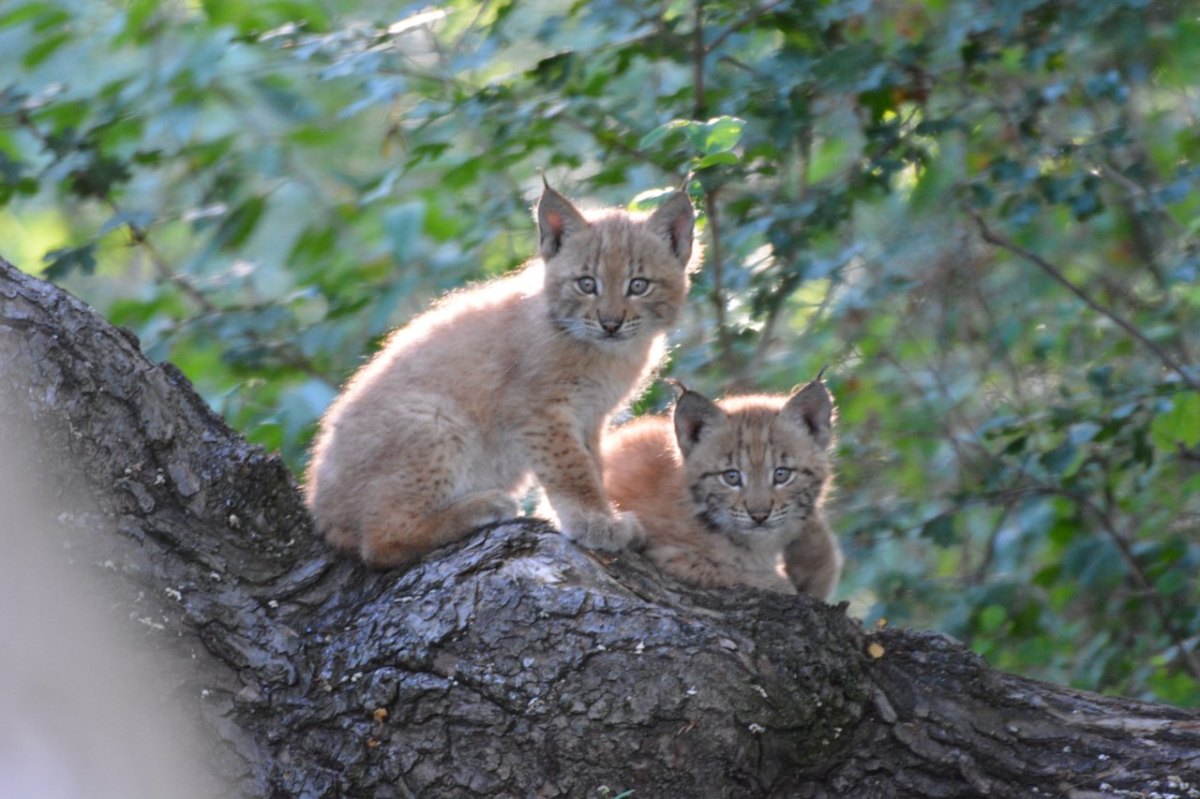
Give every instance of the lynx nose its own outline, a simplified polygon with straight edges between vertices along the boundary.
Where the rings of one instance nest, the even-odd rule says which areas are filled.
[[[616,319],[608,318],[601,316],[599,319],[599,323],[602,329],[610,336],[614,335],[622,326],[624,321],[624,317]]]
[[[751,510],[747,507],[747,511],[750,517],[756,524],[761,525],[769,518],[770,513],[770,509],[762,510]]]

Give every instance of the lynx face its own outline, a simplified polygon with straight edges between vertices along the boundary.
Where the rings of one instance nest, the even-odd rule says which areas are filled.
[[[821,383],[813,383],[781,405],[766,397],[734,398],[719,406],[694,392],[686,391],[676,404],[675,419],[677,438],[683,455],[687,486],[696,516],[711,529],[746,542],[797,527],[816,513],[831,474],[827,449],[831,439],[832,401]]]
[[[654,335],[672,327],[684,303],[687,286],[686,270],[691,255],[694,214],[686,193],[675,193],[649,217],[640,220],[624,215],[602,216],[589,220],[559,195],[548,188],[537,208],[542,257],[545,263],[545,291],[551,315],[559,329],[576,339],[608,349],[617,348],[637,338]]]

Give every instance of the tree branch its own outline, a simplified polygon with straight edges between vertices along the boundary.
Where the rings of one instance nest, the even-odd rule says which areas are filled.
[[[737,374],[737,359],[727,318],[727,299],[724,286],[724,262],[717,203],[717,189],[705,187],[704,205],[710,240],[708,259],[711,271],[712,285],[709,298],[714,310],[718,347],[718,360],[729,377]],[[705,83],[705,74],[707,50],[704,39],[704,0],[694,0],[693,50],[693,80],[694,98],[693,119],[701,121],[707,118],[708,110]]]
[[[694,101],[693,118],[702,122],[707,116],[707,105],[705,85],[705,65],[707,50],[704,39],[704,22],[703,18],[704,4],[703,0],[694,0],[693,49],[693,81]]]
[[[755,23],[760,19],[784,4],[784,0],[773,0],[753,10],[723,31],[710,42],[707,47],[707,52],[714,52],[731,36],[740,30]]]
[[[1154,614],[1175,647],[1186,671],[1196,680],[1200,682],[1200,662],[1188,646],[1187,637],[1176,625],[1161,594],[1157,590],[1138,561],[1129,540],[1116,526],[1110,513],[1093,502],[1086,495],[1058,486],[1043,484],[1034,484],[991,494],[990,501],[1002,503],[1002,509],[1007,514],[1014,500],[1021,497],[1038,496],[1060,497],[1074,503],[1081,513],[1092,517],[1117,549],[1129,572],[1132,582],[1137,590],[1148,597]]]
[[[150,239],[148,230],[132,221],[124,223],[129,233],[131,243],[146,252],[161,282],[178,287],[205,315],[218,316],[227,310],[218,306],[186,276],[176,273]],[[250,342],[276,354],[280,362],[336,389],[339,383],[320,371],[305,355],[292,352],[294,346],[289,342],[274,343],[250,328],[241,332]],[[114,214],[120,214],[120,208],[110,196],[104,199]]]
[[[978,213],[964,205],[964,210],[975,222],[984,241],[1013,253],[1035,265],[1079,299],[1089,308],[1113,322],[1157,357],[1162,364],[1179,376],[1184,383],[1194,390],[1200,391],[1200,381],[1190,375],[1173,357],[1142,333],[1138,328],[1111,309],[1105,307],[1095,301],[1080,287],[1069,280],[1060,269],[1039,255],[1017,244],[1006,237],[992,230]]]
[[[205,738],[193,751],[240,796],[592,797],[600,786],[647,796],[778,797],[873,797],[1089,795],[1139,791],[1168,774],[1195,782],[1200,754],[1200,713],[1074,691],[995,672],[961,645],[937,634],[895,630],[866,633],[840,606],[753,591],[695,589],[669,582],[636,553],[596,557],[536,520],[516,521],[474,534],[404,570],[374,572],[331,553],[315,535],[287,469],[228,430],[173,368],[146,360],[133,342],[77,300],[0,262],[0,447],[37,485],[55,488],[53,547],[72,574],[105,580],[116,596],[102,607],[155,648],[178,653],[178,666],[164,675]],[[14,430],[35,430],[36,447],[13,434]]]
[[[1156,616],[1173,643],[1185,668],[1195,681],[1200,682],[1200,661],[1187,645],[1185,635],[1179,630],[1167,608],[1163,598],[1148,577],[1136,557],[1127,537],[1117,529],[1109,513],[1097,506],[1085,496],[1071,492],[1064,492],[1077,506],[1088,511],[1099,524],[1116,547],[1130,572],[1134,583],[1141,592],[1148,596]]]
[[[737,359],[727,318],[727,298],[724,286],[724,257],[718,217],[717,196],[717,189],[706,189],[704,198],[705,212],[709,232],[710,246],[707,254],[711,272],[712,288],[709,294],[709,298],[714,310],[718,348],[718,359],[727,375],[733,377],[737,372]]]

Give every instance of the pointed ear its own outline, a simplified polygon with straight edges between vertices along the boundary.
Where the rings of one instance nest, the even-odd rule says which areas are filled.
[[[676,400],[678,400],[684,394],[689,392],[689,390],[685,384],[678,380],[673,378],[663,378],[663,382],[667,384],[672,391]]]
[[[821,448],[826,448],[832,443],[833,411],[833,402],[830,394],[823,383],[818,379],[808,384],[788,399],[780,413],[794,423],[805,428]]]
[[[697,443],[725,418],[724,412],[712,401],[696,392],[685,389],[678,398],[674,410],[674,424],[677,440],[681,451],[685,457],[693,450]]]
[[[685,191],[677,191],[665,200],[646,221],[647,227],[667,242],[672,252],[682,265],[686,266],[692,251],[695,216],[691,202]]]
[[[544,189],[538,203],[536,213],[539,235],[539,250],[543,259],[548,261],[560,251],[563,241],[578,232],[587,228],[588,223],[581,213],[564,197],[544,182]]]

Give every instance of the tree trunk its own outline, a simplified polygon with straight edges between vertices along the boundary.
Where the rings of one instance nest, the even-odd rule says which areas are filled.
[[[204,768],[245,796],[610,797],[632,789],[635,797],[1200,796],[1200,713],[1081,692],[993,671],[960,644],[938,634],[905,630],[865,631],[840,606],[752,591],[690,589],[663,580],[635,553],[606,558],[578,548],[541,522],[527,520],[495,526],[406,570],[374,572],[331,552],[314,536],[291,474],[278,459],[250,446],[214,415],[175,368],[146,360],[132,335],[112,327],[78,300],[0,261],[0,450],[18,456],[21,474],[52,495],[53,512],[39,517],[56,553],[68,552],[73,577],[93,573],[114,593],[106,611],[170,657],[156,666],[201,731]]]

